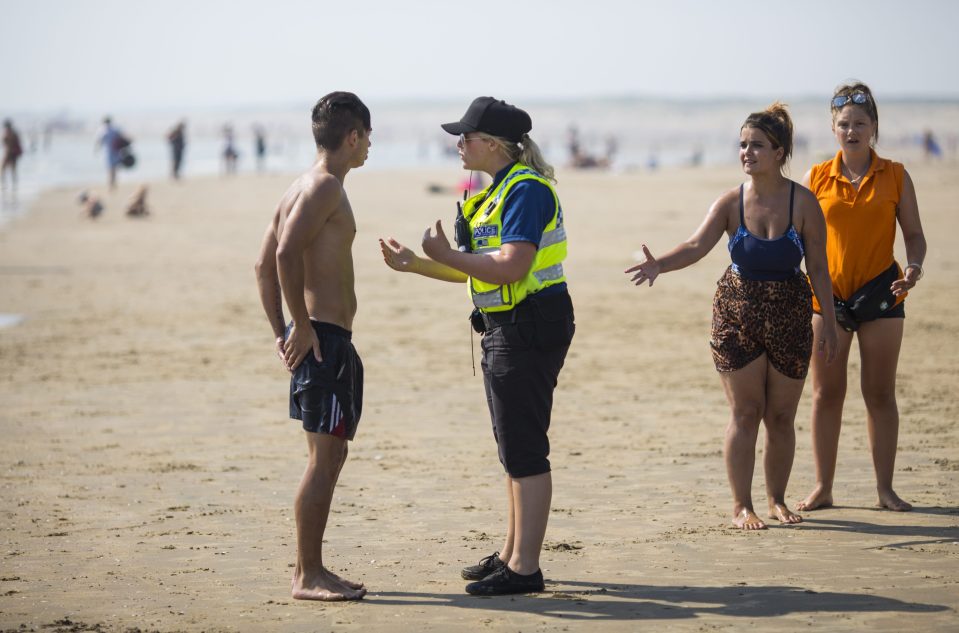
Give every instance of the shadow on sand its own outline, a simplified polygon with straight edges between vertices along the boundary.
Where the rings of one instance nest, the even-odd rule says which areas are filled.
[[[949,544],[959,542],[959,526],[944,526],[940,527],[924,525],[887,525],[870,523],[859,521],[823,519],[816,517],[811,518],[807,516],[802,524],[803,529],[810,530],[840,532],[848,532],[867,535],[899,537],[907,540],[900,542],[879,544],[867,549],[886,548],[901,548],[924,545],[939,544]]]
[[[853,593],[819,592],[788,586],[738,585],[722,587],[661,586],[553,580],[547,582],[547,592],[533,596],[511,596],[483,598],[459,594],[400,592],[376,592],[367,596],[366,601],[371,605],[389,605],[454,606],[459,608],[531,613],[540,616],[579,620],[601,621],[659,619],[684,619],[715,615],[750,618],[771,617],[800,613],[888,612],[927,613],[949,611],[949,606],[907,602],[885,597]]]

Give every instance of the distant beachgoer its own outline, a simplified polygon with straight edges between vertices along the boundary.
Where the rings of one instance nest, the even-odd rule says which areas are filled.
[[[613,134],[608,134],[605,140],[605,167],[611,167],[614,159],[619,150],[619,139]]]
[[[714,300],[710,347],[732,413],[725,436],[725,464],[733,498],[732,523],[743,530],[766,529],[766,522],[758,516],[752,504],[751,488],[755,462],[755,448],[761,422],[766,426],[764,458],[768,517],[790,525],[803,520],[786,506],[785,495],[795,452],[795,417],[812,351],[810,280],[816,296],[826,300],[826,314],[832,317],[832,294],[826,262],[826,225],[818,203],[810,191],[785,178],[783,172],[792,150],[792,121],[784,105],[777,102],[762,112],[750,114],[741,128],[739,158],[749,181],[721,195],[710,208],[703,223],[690,238],[656,260],[644,244],[645,261],[626,270],[636,285],[646,282],[651,286],[660,274],[684,268],[704,258],[726,231],[732,264],[719,281]],[[837,336],[835,323],[828,321],[817,346],[818,362],[831,363],[836,354]],[[799,269],[804,259],[809,278]]]
[[[943,154],[940,146],[931,130],[926,130],[923,134],[922,143],[924,154],[927,159],[936,159],[941,158]]]
[[[548,439],[554,391],[575,331],[573,308],[562,265],[568,249],[561,205],[553,186],[554,170],[543,158],[540,149],[528,134],[533,124],[526,111],[491,97],[475,98],[460,121],[441,125],[446,132],[460,136],[457,145],[464,169],[482,171],[494,179],[492,185],[465,201],[454,227],[456,244],[451,245],[439,221],[422,236],[423,258],[392,238],[379,241],[384,260],[393,269],[443,281],[467,284],[475,308],[471,320],[475,329],[482,332],[484,386],[500,461],[505,471],[508,506],[506,533],[502,549],[461,570],[462,578],[474,581],[464,589],[475,596],[541,592],[545,589],[540,557],[550,511],[552,481]]]
[[[171,151],[171,177],[175,180],[179,180],[182,163],[186,145],[186,140],[185,121],[179,121],[172,129],[167,136]]]
[[[658,152],[658,148],[654,147],[651,151],[647,159],[646,166],[648,170],[653,171],[657,171],[660,165]]]
[[[356,234],[356,221],[343,184],[348,172],[365,164],[371,144],[370,112],[355,94],[337,91],[321,98],[312,111],[312,124],[318,155],[313,166],[294,181],[280,201],[267,228],[256,265],[257,283],[262,303],[274,335],[274,350],[291,374],[289,416],[302,421],[310,456],[296,496],[297,562],[293,573],[292,596],[296,599],[331,600],[358,600],[367,593],[362,584],[343,579],[323,566],[322,546],[334,489],[348,453],[348,442],[354,438],[362,409],[363,367],[352,342],[352,324],[357,309],[351,248]],[[283,313],[284,298],[293,318],[287,327]]]
[[[40,139],[40,133],[36,123],[30,127],[27,133],[28,139],[27,146],[28,144],[28,150],[30,154],[34,154],[38,151]]]
[[[689,162],[689,167],[698,167],[702,165],[704,156],[704,151],[701,145],[696,145],[693,150],[690,157]]]
[[[434,194],[445,194],[462,195],[464,200],[474,195],[485,188],[487,184],[485,175],[482,173],[470,172],[470,174],[462,178],[455,185],[450,186],[433,183],[427,184],[427,191]]]
[[[98,195],[87,191],[82,191],[76,200],[80,204],[83,215],[91,219],[96,219],[102,214],[104,207]]]
[[[0,186],[6,189],[7,174],[10,173],[10,180],[13,188],[17,188],[17,164],[23,152],[21,140],[10,119],[6,119],[3,123],[3,135],[2,139],[3,147],[3,154],[2,163],[0,163]]]
[[[471,171],[468,175],[460,180],[456,188],[456,192],[462,192],[468,198],[478,193],[488,185],[486,174],[482,172],[476,173]]]
[[[224,165],[224,169],[225,173],[230,174],[236,173],[237,165],[239,154],[235,146],[234,134],[232,126],[226,125],[223,129],[224,146],[222,154]]]
[[[922,278],[926,247],[914,185],[903,165],[878,156],[872,146],[878,139],[878,108],[869,87],[857,82],[838,87],[830,103],[832,130],[840,148],[835,157],[812,167],[803,180],[818,198],[824,212],[829,233],[827,254],[832,286],[837,303],[835,314],[840,320],[838,362],[828,366],[816,357],[812,363],[813,402],[812,407],[812,434],[817,486],[796,508],[807,511],[831,506],[843,409],[846,394],[848,358],[854,334],[858,340],[861,360],[860,383],[866,407],[868,428],[880,507],[903,512],[913,508],[892,489],[900,417],[895,395],[897,366],[903,336],[906,294]],[[834,326],[831,306],[814,302],[813,331],[818,342],[826,328]],[[897,222],[902,229],[907,264],[902,271],[893,256]]]
[[[265,164],[267,148],[266,135],[264,128],[258,125],[254,127],[254,148],[256,159],[257,171],[262,172],[265,168]]]
[[[139,185],[127,203],[126,212],[127,217],[144,217],[150,214],[146,203],[147,189],[146,185]]]
[[[610,135],[606,139],[606,153],[605,157],[599,157],[588,153],[583,150],[579,137],[578,127],[574,126],[570,126],[568,133],[567,147],[570,154],[570,167],[578,169],[583,169],[600,168],[605,169],[611,166],[613,158],[618,150],[618,142],[615,136]]]
[[[577,126],[571,125],[567,131],[567,148],[569,153],[571,166],[575,166],[580,160],[582,153],[582,147]]]
[[[96,146],[105,148],[108,173],[108,183],[111,190],[116,189],[116,176],[118,167],[123,165],[123,162],[128,155],[127,151],[130,145],[129,139],[122,133],[120,129],[114,126],[110,117],[104,117],[103,126],[97,139]]]

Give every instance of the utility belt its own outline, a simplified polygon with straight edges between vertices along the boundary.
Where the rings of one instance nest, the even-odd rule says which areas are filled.
[[[476,332],[481,333],[506,325],[546,320],[553,321],[571,314],[573,310],[573,305],[569,294],[565,288],[563,290],[548,292],[543,296],[539,293],[528,296],[511,310],[484,313],[475,308],[469,317],[473,328]]]

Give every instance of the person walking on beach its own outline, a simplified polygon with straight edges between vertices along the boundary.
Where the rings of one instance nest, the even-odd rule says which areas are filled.
[[[224,125],[223,132],[224,145],[222,153],[224,168],[224,172],[229,175],[235,174],[239,157],[239,153],[235,145],[234,132],[231,125]]]
[[[810,191],[785,178],[782,172],[792,152],[792,121],[784,105],[777,102],[762,112],[750,114],[741,128],[739,157],[749,181],[722,194],[711,206],[704,221],[691,237],[658,259],[643,245],[646,260],[625,270],[637,286],[647,281],[650,287],[660,274],[685,268],[705,257],[726,231],[732,263],[720,279],[714,298],[710,346],[731,411],[725,437],[725,464],[733,498],[732,524],[744,530],[766,529],[767,523],[754,510],[751,493],[757,438],[761,422],[767,427],[764,457],[768,517],[789,525],[803,520],[786,506],[785,494],[795,453],[795,417],[812,351],[810,280],[816,296],[826,300],[825,314],[832,318],[831,289],[825,254],[826,226],[818,203]],[[828,319],[817,342],[818,361],[828,365],[835,358],[837,342],[836,324]],[[804,258],[810,281],[799,267]]]
[[[896,511],[909,511],[913,507],[897,495],[892,486],[898,439],[899,415],[895,393],[898,358],[903,338],[906,294],[922,278],[926,247],[914,185],[903,165],[878,156],[873,147],[878,138],[878,108],[869,87],[859,81],[838,87],[830,103],[832,129],[840,148],[835,157],[816,165],[805,175],[804,182],[815,194],[824,210],[829,238],[827,255],[833,290],[838,303],[836,313],[843,326],[839,336],[838,362],[827,366],[818,359],[812,361],[813,402],[812,411],[812,434],[817,485],[797,507],[805,511],[831,506],[844,399],[846,394],[848,357],[854,335],[858,339],[861,362],[861,388],[867,411],[867,423],[880,507]],[[835,318],[821,301],[814,303],[813,329],[817,342]],[[907,263],[903,270],[895,260],[893,252],[897,222],[902,229]]]
[[[263,172],[265,168],[267,146],[265,129],[260,125],[255,125],[253,129],[254,133],[254,152],[256,159],[256,167],[258,172]]]
[[[174,180],[180,180],[180,172],[185,151],[186,141],[185,121],[180,121],[172,128],[167,137],[171,152],[171,178]]]
[[[5,119],[3,123],[3,134],[2,138],[3,150],[3,154],[2,163],[0,163],[0,187],[6,188],[7,176],[9,172],[12,189],[16,189],[17,185],[17,163],[23,152],[21,140],[10,119]]]
[[[365,164],[371,144],[370,112],[355,94],[335,91],[321,98],[312,110],[313,133],[317,147],[316,163],[293,182],[281,199],[266,231],[255,268],[259,294],[275,338],[275,351],[291,375],[289,417],[303,421],[309,457],[296,497],[297,559],[292,582],[292,596],[296,599],[331,600],[357,600],[366,594],[363,584],[341,578],[323,565],[322,545],[334,489],[348,454],[348,442],[354,438],[362,409],[363,367],[351,340],[353,319],[357,310],[351,247],[357,229],[354,215],[343,184],[348,172]],[[282,299],[290,310],[292,322],[285,326]]]
[[[116,190],[116,177],[118,166],[120,166],[124,156],[124,151],[130,146],[130,142],[117,127],[113,125],[112,118],[108,116],[103,119],[103,125],[97,139],[96,145],[105,149],[106,155],[109,189]]]
[[[460,121],[441,125],[446,132],[460,136],[457,145],[464,169],[483,171],[492,177],[491,185],[465,200],[456,224],[456,246],[451,246],[440,221],[426,230],[422,242],[424,258],[392,238],[379,241],[384,260],[392,269],[450,282],[467,283],[474,304],[473,325],[482,335],[484,385],[500,460],[506,472],[507,522],[503,549],[462,570],[462,578],[473,581],[465,590],[473,595],[497,595],[544,591],[544,582],[539,559],[550,509],[552,486],[548,436],[554,390],[575,330],[573,310],[562,263],[566,255],[566,237],[562,209],[553,186],[554,172],[528,134],[533,124],[526,111],[491,97],[475,98]]]

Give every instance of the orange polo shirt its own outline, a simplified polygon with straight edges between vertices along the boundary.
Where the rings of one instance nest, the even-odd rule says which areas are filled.
[[[848,299],[853,293],[892,265],[899,199],[902,190],[904,169],[903,165],[877,156],[872,150],[872,164],[857,190],[841,172],[841,151],[832,159],[813,166],[810,175],[810,188],[819,200],[827,225],[826,252],[833,293],[841,299]],[[813,295],[813,309],[820,312],[819,303]],[[905,299],[903,294],[896,301],[897,305]]]

